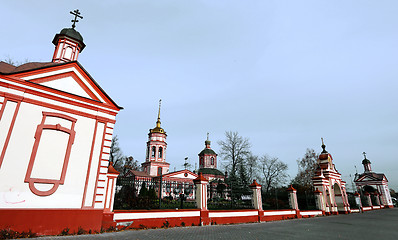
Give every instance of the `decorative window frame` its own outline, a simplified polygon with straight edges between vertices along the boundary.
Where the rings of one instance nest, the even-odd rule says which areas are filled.
[[[29,187],[31,191],[35,194],[39,196],[48,196],[54,193],[58,189],[59,185],[63,185],[64,183],[70,156],[71,148],[74,142],[76,132],[75,134],[74,127],[77,119],[60,113],[46,112],[42,112],[43,115],[41,123],[37,127],[35,135],[35,140],[32,151],[28,167],[24,181],[25,183],[29,183]],[[36,155],[38,150],[43,130],[48,130],[61,131],[65,133],[69,134],[69,137],[66,150],[62,168],[61,175],[59,180],[52,179],[38,178],[32,178],[31,176],[33,167],[36,159]],[[62,126],[58,123],[59,124],[46,124],[46,117],[52,117],[59,118],[63,120],[67,120],[71,122],[71,126],[70,129]],[[46,191],[39,190],[35,187],[34,183],[45,184],[53,184],[52,188]]]

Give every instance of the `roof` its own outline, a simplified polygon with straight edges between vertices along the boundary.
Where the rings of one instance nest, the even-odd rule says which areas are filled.
[[[79,62],[75,61],[71,61],[69,62],[62,63],[46,62],[31,62],[23,64],[19,66],[14,66],[10,64],[4,62],[0,62],[0,74],[9,75],[19,74],[21,73],[39,70],[44,69],[50,69],[53,67],[66,65],[71,64],[77,64],[80,69],[86,74],[91,81],[107,99],[119,109],[123,109],[123,107],[118,106],[109,96],[98,84],[91,76],[83,67]]]
[[[0,63],[0,73],[5,74],[12,74],[21,72],[26,71],[43,68],[45,67],[57,65],[59,65],[62,63],[44,62],[31,62],[23,64],[19,66],[15,66],[2,61]]]
[[[84,44],[83,39],[83,38],[80,33],[73,28],[63,28],[60,33],[55,35],[55,36],[52,42],[55,45],[57,45],[59,37],[65,36],[75,40],[79,42],[80,46],[81,47],[80,52],[82,52],[86,45]]]
[[[370,160],[369,160],[365,158],[362,162],[362,164],[366,164],[371,163]]]
[[[198,155],[205,155],[206,154],[217,155],[213,150],[209,148],[206,148],[202,150]]]
[[[135,176],[145,177],[152,178],[152,176],[151,176],[145,172],[136,170],[130,170],[129,173]]]
[[[224,176],[224,174],[220,171],[218,169],[212,168],[202,168],[198,170],[198,173],[207,174],[217,175],[221,175]]]
[[[378,180],[380,181],[384,179],[385,177],[386,176],[382,173],[366,172],[365,173],[359,174],[354,181],[356,181],[355,182],[364,180],[367,181],[370,179],[373,180]]]

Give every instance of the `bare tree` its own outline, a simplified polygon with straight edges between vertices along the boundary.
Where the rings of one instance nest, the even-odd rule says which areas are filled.
[[[250,152],[246,159],[245,163],[247,171],[247,175],[249,180],[249,182],[251,182],[258,177],[259,173],[259,162],[258,164],[259,159],[258,156],[256,156],[251,153]]]
[[[16,67],[24,64],[29,62],[31,61],[27,58],[23,61],[19,62],[21,61],[16,61],[8,55],[6,55],[6,56],[2,61],[8,64],[12,65]]]
[[[316,153],[314,149],[309,149],[307,148],[306,152],[302,158],[301,159],[297,159],[298,168],[298,172],[297,176],[293,179],[292,183],[297,184],[302,186],[307,190],[312,190],[313,184],[312,178],[314,177],[314,173],[316,169],[317,165],[318,154]]]
[[[287,173],[288,165],[277,158],[275,157],[270,157],[266,155],[265,155],[261,157],[260,161],[263,179],[261,180],[263,184],[263,189],[265,192],[265,194],[268,194],[271,189],[279,186],[285,183],[287,177],[288,177]]]
[[[109,161],[113,163],[113,167],[120,170],[122,168],[123,164],[124,157],[121,149],[119,146],[118,138],[116,134],[112,139],[111,142],[110,151],[109,155],[110,153]]]
[[[229,168],[232,174],[236,174],[237,168],[239,164],[241,164],[250,152],[250,148],[251,144],[250,144],[248,139],[241,136],[239,136],[238,132],[226,131],[224,136],[226,137],[225,141],[218,141],[218,143],[221,147],[220,155],[223,159],[228,161],[227,168]]]
[[[136,160],[131,156],[127,157],[123,157],[122,163],[123,167],[123,172],[125,173],[130,170],[140,170],[139,162]]]

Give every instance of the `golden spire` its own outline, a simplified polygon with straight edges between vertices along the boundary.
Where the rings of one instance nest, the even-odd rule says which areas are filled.
[[[160,114],[161,104],[161,100],[160,98],[159,103],[158,116],[156,124],[157,125],[155,126],[160,128],[160,123],[161,125],[160,118]]]
[[[161,98],[159,101],[159,102],[158,118],[157,119],[156,126],[155,128],[150,130],[151,133],[155,132],[158,133],[166,133],[163,131],[165,130],[161,128],[160,114],[161,104]]]

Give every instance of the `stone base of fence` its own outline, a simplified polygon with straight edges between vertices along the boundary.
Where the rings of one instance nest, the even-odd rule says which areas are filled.
[[[113,220],[112,224],[108,221],[104,222],[104,229],[111,227],[114,227],[120,229],[135,229],[158,228],[193,226],[210,225],[245,223],[283,220],[303,217],[304,218],[319,216],[325,215],[322,211],[300,211],[292,209],[280,210],[209,210],[205,211],[197,209],[186,209],[182,210],[143,210],[121,211],[114,211]]]

